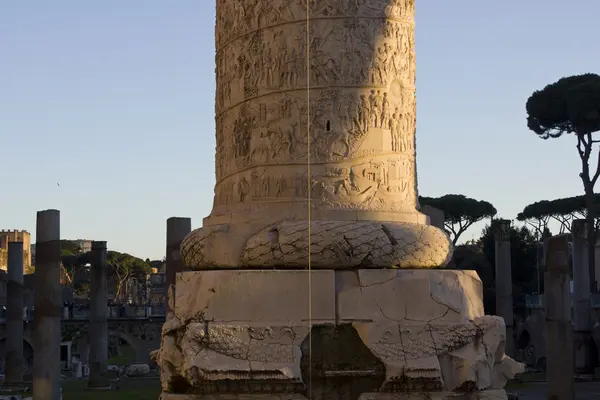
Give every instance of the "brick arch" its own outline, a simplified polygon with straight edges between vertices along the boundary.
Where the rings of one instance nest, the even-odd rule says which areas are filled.
[[[24,343],[28,344],[31,348],[33,352],[34,350],[34,343],[33,339],[29,334],[25,333],[24,334],[23,339]],[[4,344],[6,340],[7,336],[3,334],[1,335],[0,336],[0,343]]]

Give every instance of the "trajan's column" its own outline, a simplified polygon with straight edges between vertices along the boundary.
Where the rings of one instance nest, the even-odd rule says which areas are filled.
[[[285,0],[271,1],[249,0],[218,0],[216,32],[216,138],[216,184],[213,210],[201,228],[192,233],[183,244],[182,255],[186,264],[195,269],[219,267],[271,267],[304,268],[308,265],[309,217],[311,222],[311,266],[315,268],[390,267],[431,268],[445,265],[451,255],[451,245],[444,232],[428,224],[426,216],[418,211],[415,153],[415,128],[416,112],[415,87],[414,0]]]
[[[523,368],[504,354],[506,328],[502,318],[484,315],[481,281],[475,272],[434,269],[446,265],[453,250],[448,236],[418,211],[415,163],[415,69],[413,0],[217,0],[216,186],[213,210],[200,228],[190,233],[180,245],[184,265],[193,271],[180,272],[169,289],[170,305],[162,331],[161,348],[151,354],[161,369],[162,400],[368,400],[449,399],[459,395],[478,400],[505,399],[504,384]]]

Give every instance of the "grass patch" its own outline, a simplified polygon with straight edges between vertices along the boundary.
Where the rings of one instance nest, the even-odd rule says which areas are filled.
[[[132,379],[124,377],[118,384],[119,389],[108,391],[90,391],[86,390],[87,384],[87,379],[75,380],[67,380],[62,382],[63,400],[103,400],[107,399],[114,400],[153,400],[159,398],[161,391],[160,381],[157,379],[150,379],[146,378],[138,379]],[[19,394],[25,397],[32,396],[32,393],[13,393],[5,394]]]
[[[515,379],[520,381],[527,382],[533,382],[546,381],[546,376],[544,372],[538,372],[534,373],[526,373],[518,374]]]
[[[158,399],[161,392],[160,381],[157,379],[134,379],[123,377],[117,384],[119,388],[117,390],[105,391],[90,391],[86,390],[87,380],[72,380],[63,382],[63,400],[99,400],[103,399],[120,400],[143,400]]]
[[[134,362],[136,358],[136,355],[134,350],[131,346],[127,345],[120,345],[119,352],[121,353],[118,355],[116,355],[108,359],[108,365],[114,365],[123,366],[128,365]]]

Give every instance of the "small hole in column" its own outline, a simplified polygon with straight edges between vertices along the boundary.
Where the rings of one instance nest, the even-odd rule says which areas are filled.
[[[328,120],[326,124],[326,130],[329,132],[331,130],[330,125],[330,121]]]

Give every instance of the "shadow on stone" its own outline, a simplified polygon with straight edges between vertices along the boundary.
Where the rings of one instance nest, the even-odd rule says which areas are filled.
[[[314,327],[301,346],[302,353],[301,368],[303,380],[307,388],[305,396],[313,400],[356,400],[362,393],[377,392],[384,382],[385,374],[384,366],[363,343],[358,334],[351,324],[346,324],[339,326],[328,326]]]

